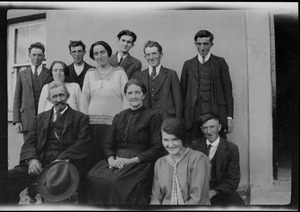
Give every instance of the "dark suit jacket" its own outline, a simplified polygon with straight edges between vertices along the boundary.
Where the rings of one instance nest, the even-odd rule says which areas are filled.
[[[81,72],[79,76],[77,74],[74,68],[74,63],[72,63],[72,64],[68,66],[69,70],[69,77],[65,80],[68,82],[73,82],[78,83],[81,89],[82,89],[84,78],[86,73],[88,69],[93,68],[94,68],[94,67],[85,62],[84,63],[84,68],[82,72]]]
[[[155,110],[161,114],[164,119],[168,117],[175,117],[181,120],[182,116],[182,103],[180,86],[179,81],[177,74],[174,70],[168,69],[161,66],[159,74],[155,79],[159,85],[157,90],[155,92],[154,97],[155,101],[151,103],[151,108]],[[143,101],[144,106],[150,108],[150,99],[149,76],[149,68],[146,69],[138,74],[136,74],[134,78],[138,79],[144,83],[147,87],[147,91],[146,96]]]
[[[32,81],[31,67],[26,68],[28,69],[18,72],[17,79],[14,98],[13,113],[13,124],[20,122],[22,123],[23,130],[25,131],[29,130],[31,124],[32,124],[35,115],[35,110],[34,97]],[[42,78],[43,84],[42,82],[41,89],[46,84],[50,83],[52,81],[52,77],[50,76],[49,71],[47,68],[43,67],[42,71],[40,74]]]
[[[121,67],[124,69],[127,75],[128,79],[131,79],[133,75],[141,71],[142,66],[141,61],[133,57],[128,53],[128,54],[121,63],[120,66]],[[118,62],[117,55],[118,52],[112,55],[111,54],[110,61],[111,65],[115,67],[118,66]]]
[[[214,190],[226,192],[224,191],[236,191],[238,187],[240,180],[240,172],[239,153],[238,146],[231,142],[221,137],[220,138],[220,142],[217,149],[216,154],[216,165],[217,183],[217,187],[213,188]],[[206,138],[200,138],[202,139],[194,140],[191,145],[191,148],[205,153],[206,147]]]
[[[232,84],[229,72],[228,66],[224,58],[218,57],[211,54],[210,58],[212,67],[211,74],[212,90],[211,95],[211,101],[212,105],[211,112],[219,115],[222,127],[227,127],[227,118],[228,116],[233,118],[233,105]],[[182,94],[184,115],[184,119],[187,129],[192,128],[195,119],[194,115],[194,111],[199,90],[198,81],[199,80],[197,62],[198,64],[198,56],[197,56],[189,60],[184,63],[181,75],[180,83]]]
[[[57,159],[70,159],[70,162],[81,160],[87,157],[90,150],[91,140],[91,132],[90,127],[89,120],[88,116],[78,111],[76,111],[69,107],[66,112],[66,116],[64,126],[62,138],[62,142],[63,150]],[[44,147],[47,141],[48,129],[51,122],[52,110],[48,110],[39,114],[35,117],[30,129],[28,135],[27,139],[25,140],[21,150],[20,159],[20,164],[25,161],[31,159],[37,159],[41,161],[44,153],[43,147]]]

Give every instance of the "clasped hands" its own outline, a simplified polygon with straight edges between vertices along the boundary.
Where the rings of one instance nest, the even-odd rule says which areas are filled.
[[[121,158],[117,157],[115,158],[112,156],[108,158],[108,164],[110,169],[114,167],[120,169],[124,167],[125,165],[138,162],[140,160],[137,157],[129,159],[127,158]]]

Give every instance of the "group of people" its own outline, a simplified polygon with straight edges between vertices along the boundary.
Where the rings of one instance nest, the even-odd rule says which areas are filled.
[[[18,132],[23,134],[24,140],[20,155],[20,164],[8,171],[8,203],[18,203],[20,192],[39,179],[39,175],[60,179],[66,178],[68,172],[46,168],[60,162],[67,162],[74,165],[79,172],[78,198],[81,203],[111,205],[187,204],[206,205],[244,205],[243,201],[236,191],[240,180],[239,153],[237,146],[226,139],[226,134],[233,130],[233,104],[232,87],[228,66],[224,59],[213,55],[210,50],[213,45],[214,35],[206,30],[201,30],[195,35],[194,40],[198,53],[196,57],[184,63],[180,80],[175,71],[162,66],[161,61],[163,55],[162,46],[157,42],[149,40],[144,47],[144,56],[148,63],[148,68],[142,71],[142,63],[128,53],[138,36],[130,30],[122,30],[117,36],[119,49],[114,55],[109,44],[104,41],[98,41],[92,44],[89,50],[89,57],[97,63],[95,68],[84,61],[86,47],[82,41],[70,41],[69,50],[74,62],[68,66],[63,61],[53,61],[49,70],[42,65],[45,49],[42,43],[33,43],[29,48],[30,67],[18,73],[14,101],[13,122]],[[52,179],[48,179],[44,184],[49,186],[38,185],[55,197],[57,186]],[[59,190],[68,186],[61,186],[61,179]]]

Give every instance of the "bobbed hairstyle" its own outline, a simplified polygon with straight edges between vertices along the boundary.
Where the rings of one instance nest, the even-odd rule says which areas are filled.
[[[187,147],[188,145],[188,140],[186,139],[187,135],[187,131],[185,126],[183,122],[176,118],[168,118],[164,120],[161,127],[161,131],[166,132],[164,133],[170,134],[175,136],[181,140],[182,140],[183,146]]]
[[[90,48],[89,53],[90,58],[94,60],[94,53],[93,51],[95,46],[97,45],[101,45],[105,48],[108,53],[109,58],[110,57],[112,53],[112,50],[109,44],[104,41],[98,41],[94,43],[93,43]]]

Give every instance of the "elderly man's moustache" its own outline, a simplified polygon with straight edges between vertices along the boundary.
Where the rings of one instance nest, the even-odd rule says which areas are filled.
[[[60,102],[56,102],[55,105],[64,104],[66,103],[61,101]]]

